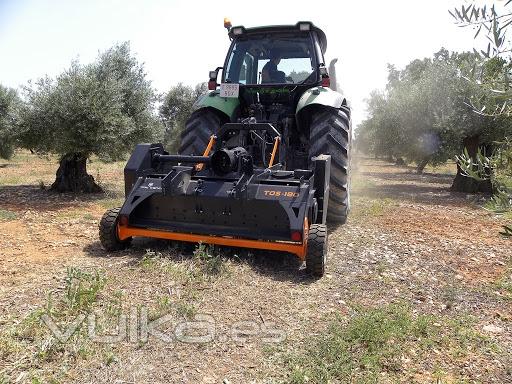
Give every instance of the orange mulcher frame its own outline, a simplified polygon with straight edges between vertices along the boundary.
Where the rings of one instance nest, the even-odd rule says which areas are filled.
[[[274,163],[275,157],[279,146],[280,140],[280,138],[278,137],[276,137],[274,143],[274,145],[269,163],[269,167],[272,167]]]
[[[203,156],[208,156],[215,143],[216,139],[216,136],[214,135],[213,134],[210,138],[209,142],[203,154]],[[196,171],[200,171],[203,169],[204,165],[204,163],[200,163],[195,166],[196,170]]]
[[[155,238],[179,241],[211,244],[236,247],[268,250],[289,252],[294,254],[304,261],[307,250],[307,240],[309,227],[307,217],[304,222],[303,240],[302,243],[290,242],[284,242],[257,240],[227,237],[171,232],[159,230],[134,227],[118,224],[117,228],[118,238],[122,241],[131,237],[144,237]]]
[[[160,230],[132,227],[118,223],[117,228],[118,239],[122,241],[131,237],[145,237],[197,243],[200,242],[210,244],[246,248],[280,251],[288,252],[296,255],[302,260],[304,260],[307,252],[307,242],[309,226],[306,218],[304,219],[303,238],[302,243],[296,242],[271,241],[237,238],[195,234],[172,232]],[[269,166],[273,165],[280,141],[276,136],[274,143]],[[216,136],[212,135],[202,156],[208,156],[216,140]],[[196,165],[197,172],[205,165],[201,163]]]

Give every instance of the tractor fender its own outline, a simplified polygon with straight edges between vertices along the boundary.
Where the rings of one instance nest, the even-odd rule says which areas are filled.
[[[335,108],[337,109],[344,105],[347,105],[347,101],[344,96],[340,93],[332,90],[326,87],[319,86],[311,88],[304,92],[304,93],[299,100],[296,110],[296,114],[306,107],[312,105],[318,105]]]
[[[220,96],[218,91],[211,91],[203,95],[198,98],[193,105],[193,111],[205,108],[211,108],[219,111],[226,115],[231,121],[234,114],[240,104],[238,98],[225,98]]]

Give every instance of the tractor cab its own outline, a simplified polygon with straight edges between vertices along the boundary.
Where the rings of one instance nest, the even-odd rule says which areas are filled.
[[[209,88],[212,92],[197,103],[205,107],[211,106],[217,110],[231,106],[235,109],[220,117],[225,119],[227,114],[231,123],[238,123],[249,120],[259,123],[269,123],[285,138],[288,150],[281,150],[280,154],[287,168],[308,168],[310,162],[307,142],[309,138],[309,118],[312,106],[319,102],[324,103],[326,99],[335,106],[341,105],[340,95],[329,88],[330,81],[324,59],[327,42],[324,32],[310,22],[299,22],[294,25],[284,25],[247,28],[240,26],[231,27],[230,23],[225,23],[232,41],[223,66],[210,73]],[[226,130],[226,136],[218,138],[229,146],[236,146],[240,141],[240,130]],[[256,142],[262,155],[255,156],[255,160],[265,165],[263,158],[271,156],[272,145],[261,145]],[[272,138],[264,134],[258,142],[272,143]],[[217,82],[220,68],[222,69],[221,84]],[[252,145],[254,140],[249,136],[248,141]],[[298,113],[306,106],[310,106],[302,111],[300,117]]]
[[[304,31],[287,27],[274,27],[274,30],[258,28],[247,31],[242,27],[234,27],[246,32],[239,35],[229,34],[235,37],[227,56],[222,81],[228,83],[237,83],[249,86],[267,85],[272,86],[295,85],[311,85],[320,83],[319,67],[324,61],[316,35],[308,31]]]
[[[327,45],[325,34],[310,22],[300,22],[295,25],[274,26],[247,28],[241,26],[231,27],[228,23],[229,36],[232,42],[224,64],[220,88],[238,89],[239,98],[245,108],[257,104],[268,105],[279,103],[285,105],[294,115],[296,106],[303,91],[316,86],[329,86],[329,79],[325,65],[324,53]],[[218,71],[211,71],[209,86],[213,90],[218,87],[217,81]]]

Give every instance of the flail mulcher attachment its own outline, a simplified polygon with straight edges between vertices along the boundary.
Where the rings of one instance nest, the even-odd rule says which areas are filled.
[[[230,123],[222,126],[217,134],[212,136],[202,156],[169,155],[160,144],[138,144],[125,167],[125,183],[126,199],[122,207],[110,210],[104,215],[100,225],[100,239],[104,248],[110,251],[122,249],[128,245],[132,238],[137,236],[238,247],[289,252],[306,261],[306,268],[315,275],[324,275],[327,250],[327,234],[325,225],[329,188],[330,155],[322,155],[313,159],[311,169],[284,170],[282,163],[286,153],[279,132],[269,123]],[[216,138],[227,136],[236,138],[229,141],[230,145],[226,146],[226,142]]]

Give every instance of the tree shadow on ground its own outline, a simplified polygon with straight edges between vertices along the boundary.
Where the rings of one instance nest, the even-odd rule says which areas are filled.
[[[219,254],[224,257],[234,262],[243,264],[248,266],[259,274],[267,276],[277,281],[281,281],[292,282],[296,284],[309,284],[315,282],[317,279],[311,276],[302,268],[300,260],[294,255],[283,252],[273,252],[239,248],[220,246],[215,246],[215,253]],[[109,258],[119,256],[128,256],[133,258],[133,263],[135,264],[142,260],[148,250],[159,252],[176,262],[192,259],[197,245],[196,243],[176,242],[156,239],[144,238],[135,238],[129,248],[123,251],[117,252],[108,252],[103,249],[99,241],[92,242],[83,248],[84,253],[91,257],[100,258]]]
[[[119,197],[116,193],[108,192],[85,194],[61,193],[54,192],[34,185],[15,185],[11,186],[0,186],[0,206],[16,210],[29,210],[42,212],[45,211],[54,211],[69,208],[79,207],[85,203],[95,202],[103,199]]]
[[[474,195],[468,200],[467,195],[463,193],[452,192],[446,187],[423,186],[411,184],[385,184],[387,185],[369,186],[360,194],[356,194],[356,196],[362,195],[366,197],[377,199],[389,199],[397,201],[445,206],[468,206],[468,203],[473,203],[481,199],[483,195]]]
[[[377,199],[388,199],[407,202],[438,205],[445,206],[456,206],[467,205],[478,201],[485,195],[481,194],[470,195],[468,200],[468,195],[465,193],[452,192],[450,189],[454,175],[447,174],[427,173],[423,174],[394,172],[390,173],[368,172],[361,172],[359,177],[369,182],[363,183],[361,187],[354,190],[354,196],[361,197],[359,196]]]
[[[414,172],[403,172],[385,173],[364,171],[360,173],[363,177],[386,181],[398,181],[420,183],[434,184],[438,184],[443,185],[449,187],[452,183],[455,175],[442,173],[429,173],[425,172],[421,174]]]
[[[292,282],[295,284],[311,284],[318,279],[307,273],[302,263],[298,257],[292,254],[283,252],[275,252],[259,250],[240,250],[240,260],[253,269],[256,273],[270,277],[277,281],[283,281]]]

